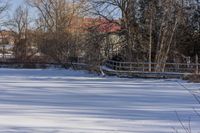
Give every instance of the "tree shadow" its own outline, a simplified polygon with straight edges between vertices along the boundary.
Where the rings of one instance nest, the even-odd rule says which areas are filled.
[[[90,132],[98,131],[107,132],[142,132],[149,130],[148,132],[158,132],[162,129],[171,131],[171,129],[174,125],[174,123],[178,124],[175,112],[176,111],[180,112],[180,116],[190,116],[193,107],[199,107],[189,93],[176,84],[176,82],[172,80],[148,80],[108,78],[90,77],[68,75],[60,76],[51,75],[50,71],[46,71],[47,77],[43,77],[41,81],[41,74],[30,75],[33,73],[41,73],[38,71],[30,70],[29,77],[27,77],[27,73],[23,75],[13,73],[9,73],[5,76],[0,75],[0,116],[8,116],[19,117],[19,119],[32,117],[38,118],[41,120],[48,120],[57,121],[63,124],[73,123],[77,126],[66,126],[57,127],[58,131],[66,130],[66,131],[71,128],[71,130],[78,130],[78,126],[75,124],[82,124],[89,123],[83,130]],[[1,129],[9,130],[14,128],[14,130],[24,132],[39,132],[43,126],[39,126],[27,128],[19,125],[15,127],[9,126],[0,128]],[[62,71],[57,71],[58,75],[62,75]],[[52,129],[48,132],[58,132]],[[186,123],[188,119],[182,120]],[[93,122],[95,126],[90,127]],[[98,126],[105,127],[98,129]],[[12,76],[14,77],[7,78],[7,76]],[[194,124],[198,122],[194,120]],[[151,128],[159,128],[156,130]],[[23,124],[27,122],[24,120]]]

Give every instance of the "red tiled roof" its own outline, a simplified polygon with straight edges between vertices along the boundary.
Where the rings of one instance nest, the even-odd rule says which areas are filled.
[[[83,26],[81,27],[86,28],[95,27],[93,26],[97,27],[98,31],[101,32],[105,33],[110,32],[114,32],[120,30],[121,28],[120,26],[116,24],[117,20],[116,20],[112,22],[109,21],[105,19],[99,18],[84,18],[83,21]]]
[[[89,29],[93,27],[94,27],[100,32],[104,33],[113,32],[117,31],[121,29],[119,25],[116,24],[117,20],[116,20],[113,22],[111,22],[105,19],[99,18],[85,18],[75,17],[71,23],[70,31],[75,32],[88,32],[88,28]]]

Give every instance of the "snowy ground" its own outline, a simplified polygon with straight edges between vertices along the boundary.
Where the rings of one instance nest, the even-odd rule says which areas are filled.
[[[175,129],[182,133],[181,127],[175,112],[177,111],[181,120],[187,125],[191,124],[192,129],[195,133],[200,130],[200,119],[194,111],[194,108],[200,110],[199,106],[195,100],[188,91],[182,88],[177,82],[179,82],[194,91],[200,88],[200,84],[191,84],[176,80],[130,79],[108,78],[98,77],[83,73],[84,72],[75,72],[63,70],[27,70],[5,69],[0,69],[0,132],[23,133],[141,133],[145,132],[150,133],[170,133],[175,132]],[[191,123],[189,121],[191,117]]]

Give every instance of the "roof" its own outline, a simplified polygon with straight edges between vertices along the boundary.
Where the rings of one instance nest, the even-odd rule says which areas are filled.
[[[109,21],[105,19],[101,18],[84,18],[83,21],[84,25],[83,23],[83,28],[97,27],[95,28],[97,28],[99,32],[107,33],[108,32],[115,32],[121,29],[121,28],[117,23],[116,24],[117,20]]]
[[[93,27],[95,27],[99,32],[106,33],[111,32],[115,32],[121,29],[121,28],[117,23],[119,20],[108,21],[108,20],[101,18],[94,18],[86,17],[88,18],[81,17],[83,18],[79,17],[75,17],[71,23],[71,25],[69,29],[71,30],[69,31],[75,32],[73,31],[82,32],[88,32],[88,28],[89,29]]]

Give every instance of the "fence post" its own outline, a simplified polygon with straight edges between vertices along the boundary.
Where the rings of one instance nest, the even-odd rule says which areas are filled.
[[[198,64],[199,66],[198,59],[198,55],[196,55],[196,70],[195,74],[198,74],[199,72],[199,67]]]
[[[142,64],[143,72],[145,71],[144,65],[144,61]]]
[[[177,72],[181,72],[180,68],[180,64],[178,62],[177,64],[177,70],[174,71]]]

